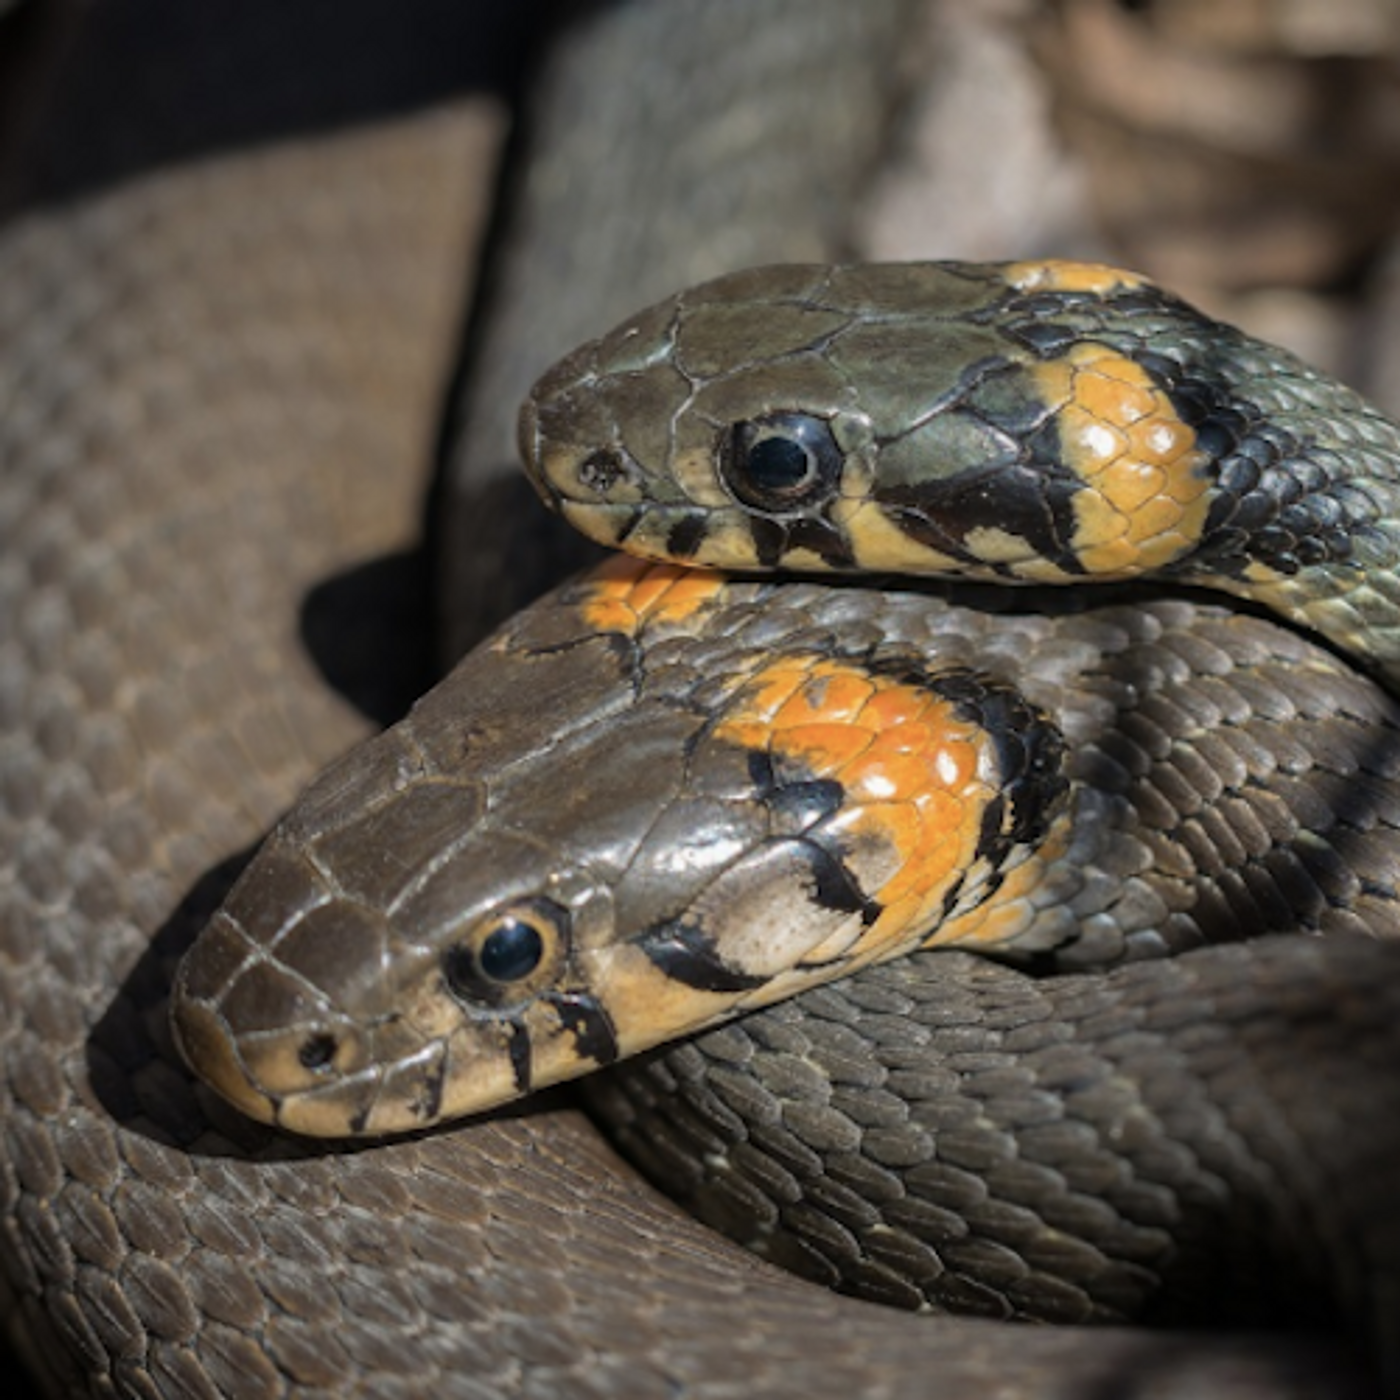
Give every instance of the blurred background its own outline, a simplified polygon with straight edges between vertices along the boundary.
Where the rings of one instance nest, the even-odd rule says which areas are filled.
[[[910,161],[876,204],[867,233],[872,256],[1019,256],[1040,254],[1100,256],[1143,270],[1224,319],[1234,320],[1363,387],[1394,411],[1400,404],[1395,238],[1400,191],[1400,5],[1383,0],[931,0],[926,15],[927,76],[916,99]]]

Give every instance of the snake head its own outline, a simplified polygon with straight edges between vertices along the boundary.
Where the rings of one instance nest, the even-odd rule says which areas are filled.
[[[540,379],[521,412],[519,441],[528,472],[545,500],[588,536],[643,556],[726,568],[861,569],[1030,583],[1128,579],[1173,565],[1197,551],[1213,499],[1217,460],[1238,446],[1247,418],[1229,399],[1221,364],[1199,375],[1189,362],[1211,326],[1218,342],[1230,333],[1136,276],[1094,264],[940,264],[762,268],[728,276],[670,298],[575,352]]]
[[[745,803],[710,803],[702,816],[686,792],[687,742],[700,720],[693,712],[638,701],[631,651],[604,632],[562,640],[556,614],[574,609],[546,608],[466,661],[398,726],[353,752],[316,782],[266,842],[182,962],[171,997],[174,1035],[186,1059],[217,1092],[252,1117],[316,1136],[374,1135],[419,1128],[488,1108],[630,1053],[663,1028],[715,1017],[724,999],[671,982],[619,932],[663,922],[757,834]],[[677,822],[708,829],[676,859]]]
[[[619,559],[518,617],[496,640],[471,655],[399,725],[355,752],[317,781],[263,847],[182,963],[171,998],[174,1035],[192,1067],[244,1113],[309,1135],[344,1136],[408,1131],[486,1109],[934,940],[983,944],[1028,921],[982,918],[983,901],[1040,848],[1064,801],[1058,732],[1006,686],[962,665],[928,675],[906,651],[871,652],[871,617],[837,590],[785,589]],[[922,616],[927,599],[907,598],[908,618]]]

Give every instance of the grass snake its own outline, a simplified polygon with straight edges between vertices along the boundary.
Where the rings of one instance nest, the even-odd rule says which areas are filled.
[[[309,666],[299,640],[348,656],[341,687],[361,696],[381,684],[381,653],[364,658],[367,589],[415,532],[413,494],[385,466],[426,460],[470,224],[462,151],[481,139],[470,109],[380,117],[377,131],[347,124],[344,104],[315,138],[197,161],[189,153],[265,135],[299,85],[270,82],[295,44],[181,36],[192,73],[241,74],[240,98],[268,79],[273,96],[245,127],[192,130],[160,106],[162,49],[135,43],[109,13],[74,52],[118,75],[89,86],[100,119],[54,118],[109,161],[81,199],[62,179],[4,234],[5,569],[4,746],[4,1279],[9,1329],[54,1390],[113,1394],[927,1394],[933,1366],[941,1394],[1366,1394],[1366,1381],[1337,1350],[1301,1338],[998,1327],[949,1319],[912,1319],[810,1289],[733,1251],[631,1179],[578,1115],[559,1107],[357,1150],[328,1150],[260,1130],[192,1085],[169,1046],[164,1005],[176,958],[229,880],[226,859],[264,830],[308,775],[344,748],[362,726]],[[877,47],[862,79],[843,6],[797,24],[777,5],[772,46],[749,39],[696,87],[728,116],[725,76],[776,99],[789,73],[810,99],[810,73],[841,74],[841,105],[883,85],[890,49]],[[580,56],[583,90],[619,92],[602,74],[642,72],[701,50],[686,23],[748,26],[755,6],[667,6],[661,27],[566,31],[560,64]],[[415,46],[395,24],[357,29],[336,6],[319,30],[344,35],[380,76],[349,96],[372,110],[409,50],[445,54],[463,39],[443,7],[420,12]],[[943,954],[962,986],[940,1012],[945,1028],[997,1027],[1003,972]],[[148,96],[159,158],[139,177],[129,167],[130,129],[100,122],[103,101],[129,88]],[[658,76],[654,120],[625,122],[676,166],[701,122],[661,125],[678,89]],[[613,197],[593,216],[574,185],[567,220],[550,216],[550,182],[533,195],[538,236],[606,228]],[[1346,941],[1354,965],[1325,964],[1364,1004],[1387,995],[1374,946]],[[593,304],[543,359],[643,295],[636,263],[620,256],[613,305]],[[733,262],[822,254],[778,239],[750,247],[736,235]],[[746,166],[740,154],[699,141],[695,159],[722,175]],[[1219,976],[1246,1026],[1252,995],[1228,956]],[[1274,979],[1305,994],[1321,968],[1295,958]],[[654,294],[717,270],[656,267]],[[329,618],[308,591],[349,566]],[[790,196],[776,211],[782,234],[815,229]],[[1323,1046],[1309,1064],[1370,1064],[1368,1052]],[[1352,1113],[1344,1075],[1321,1107]],[[581,279],[566,265],[556,303],[572,303]],[[583,132],[568,106],[544,136]],[[905,16],[870,5],[879,14],[896,44]],[[751,225],[744,195],[727,218]],[[512,244],[530,266],[529,229]],[[731,1063],[753,1052],[725,1039]]]

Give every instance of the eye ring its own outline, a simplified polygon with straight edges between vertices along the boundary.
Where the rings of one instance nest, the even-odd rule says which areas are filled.
[[[743,505],[764,514],[781,516],[800,512],[834,495],[840,480],[845,459],[827,419],[801,412],[776,412],[733,424],[722,436],[719,455],[721,477],[729,492]]]
[[[499,908],[477,923],[442,954],[442,976],[449,993],[464,1004],[497,1006],[521,1001],[550,980],[566,948],[570,921],[568,911],[550,899],[540,898],[521,901]]]

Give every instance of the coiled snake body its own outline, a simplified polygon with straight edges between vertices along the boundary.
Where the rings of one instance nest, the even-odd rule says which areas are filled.
[[[182,966],[173,1001],[176,1035],[188,1060],[245,1112],[301,1131],[335,1136],[415,1129],[494,1105],[917,948],[980,947],[1054,968],[1104,966],[1273,930],[1394,937],[1400,917],[1386,851],[1394,835],[1393,710],[1363,681],[1301,640],[1204,605],[1143,605],[1028,617],[922,593],[748,584],[717,574],[625,563],[602,568],[511,622],[393,729],[330,771],[275,833]],[[1354,634],[1383,653],[1390,633],[1368,555],[1387,546],[1397,430],[1367,406],[1277,353],[1213,325],[1130,275],[1072,264],[763,270],[721,280],[640,315],[543,378],[521,418],[531,467],[586,527],[654,553],[684,552],[727,563],[915,564],[1018,578],[1130,577],[1164,569],[1285,597],[1347,641],[1366,607],[1382,621]],[[1143,1179],[1118,1202],[1119,1230],[1066,1244],[1074,1153],[1026,1128],[1015,1149],[1028,1180],[1007,1191],[1009,1218],[980,1227],[1022,1267],[989,1292],[1014,1313],[1080,1318],[1121,1315],[1139,1294],[1190,1317],[1191,1211],[1172,1246],[1143,1240],[1164,1222],[1154,1188],[1191,1189],[1124,1152]],[[925,1146],[911,1161],[885,1158],[874,1204],[906,1226],[896,1247],[870,1221],[846,1249],[787,1228],[826,1262],[846,1253],[865,1287],[956,1305],[985,1285],[948,1261],[971,1257],[944,1222],[949,1145],[915,1114]],[[1326,1266],[1341,1296],[1386,1293],[1391,1231],[1386,1220]],[[644,1094],[627,1109],[631,1136],[715,1153],[703,1120],[639,1119]],[[1150,978],[1133,984],[1143,1006],[1085,1043],[1110,1060],[1157,1018]],[[1054,1098],[1086,1074],[1063,1066],[1042,1085],[1019,1085],[1022,1115],[1073,1118]],[[1253,1085],[1230,1093],[1285,1122],[1301,1121],[1283,1093]],[[1136,1095],[1092,1124],[1098,1139],[1130,1138]],[[1163,738],[1126,762],[1114,746],[1146,720]],[[852,1165],[845,1206],[826,1202],[838,1225],[871,1185]],[[1298,1267],[1282,1244],[1260,1245],[1251,1269]],[[895,989],[944,975],[933,958],[892,979]],[[1288,1153],[1273,1163],[1280,1199],[1300,1188]],[[1277,706],[1240,704],[1256,685],[1287,697],[1286,727]],[[1359,1014],[1358,1043],[1379,1034],[1375,1007]],[[1208,1130],[1187,1140],[1208,1160],[1221,1155]],[[906,1052],[905,1072],[941,1069]],[[1040,995],[1078,998],[1071,981]]]
[[[418,460],[462,250],[461,115],[448,112],[158,176],[18,223],[5,236],[4,592],[4,918],[0,926],[4,1029],[3,1272],[11,1331],[54,1387],[103,1394],[928,1394],[1346,1395],[1367,1385],[1334,1351],[1297,1339],[1020,1328],[902,1316],[819,1292],[753,1263],[672,1212],[628,1176],[574,1114],[548,1111],[353,1151],[326,1151],[263,1131],[192,1088],[167,1044],[164,998],[175,960],[209,903],[198,877],[269,823],[301,777],[340,750],[357,726],[309,675],[289,621],[306,590],[329,571],[401,546],[413,527],[407,495],[386,497],[386,462]],[[902,1036],[950,1039],[981,1066],[957,1065],[944,1147],[941,1228],[954,1229],[949,1193],[1027,1109],[1000,1071],[1039,1073],[1035,1049],[1073,1044],[1075,1025],[1128,1015],[1136,995],[1165,1010],[1117,1044],[1128,1060],[1094,1091],[1089,1060],[1068,1067],[1099,1109],[1146,1064],[1169,1105],[1161,1149],[1139,1142],[1142,1161],[1187,1163],[1192,1117],[1216,1123],[1208,1182],[1225,1182],[1236,1143],[1264,1188],[1244,1210],[1263,1226],[1291,1211],[1268,1155],[1250,1155],[1270,1115],[1219,1123],[1229,1084],[1192,1076],[1193,1055],[1251,1038],[1286,1006],[1306,1053],[1250,1059],[1254,1087],[1292,1094],[1300,1065],[1327,1085],[1314,1110],[1353,1124],[1392,1064],[1389,951],[1374,942],[1283,939],[1259,956],[1260,984],[1245,981],[1234,950],[1115,975],[1074,1004],[1006,972],[942,953],[936,994],[897,1033],[882,1015],[901,994],[869,982],[859,1019],[899,1054]],[[1393,1300],[1366,1287],[1394,1258],[1385,1209],[1394,1154],[1378,1111],[1367,1134],[1319,1132],[1304,1195],[1321,1236],[1347,1246],[1327,1265],[1342,1304],[1382,1342]],[[794,1174],[815,1138],[846,1132],[848,1095],[786,1115],[738,1155]],[[951,1282],[1006,1254],[977,1231],[1012,1217],[985,1193],[966,1244],[945,1244]],[[1381,741],[1350,761],[1323,724],[1317,748],[1374,815],[1369,766],[1384,770]],[[1179,622],[1185,603],[1128,623],[1085,615],[1093,646]],[[1187,1256],[1235,1207],[1210,1193],[1188,1209]],[[764,1035],[791,1080],[803,1030],[780,1008]],[[860,1131],[898,1147],[886,1096],[872,1092]],[[1064,1172],[1067,1211],[1092,1215],[1098,1160],[1082,1179]],[[1386,701],[1353,677],[1338,682],[1364,717],[1386,723]],[[668,37],[684,12],[747,20],[753,5],[668,6]],[[1290,685],[1304,648],[1292,638],[1271,643]],[[857,72],[841,36],[849,6],[830,16],[842,74]],[[817,1037],[818,1055],[859,1071],[841,1041]],[[1147,651],[1149,673],[1180,681],[1190,671]],[[714,1043],[734,1067],[757,1050],[731,1037]],[[839,1170],[878,1173],[879,1152],[848,1155]],[[771,1077],[730,1081],[730,1091],[763,1100]],[[1052,642],[1042,649],[1049,677],[1076,663]],[[851,1018],[835,991],[820,1005],[832,1025]],[[1183,648],[1220,673],[1216,650],[1189,639]],[[1245,715],[1255,686],[1215,700]],[[810,3],[788,35],[819,35]],[[552,227],[595,227],[576,207]],[[1169,1186],[1139,1189],[1170,1211]],[[1134,1132],[1152,1116],[1123,1100]],[[549,610],[520,626],[549,630]],[[874,1237],[915,1250],[877,1224]]]

